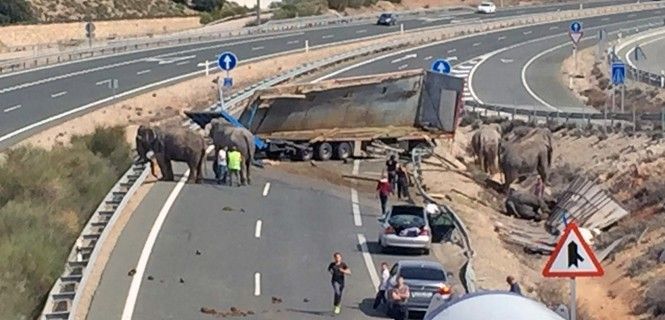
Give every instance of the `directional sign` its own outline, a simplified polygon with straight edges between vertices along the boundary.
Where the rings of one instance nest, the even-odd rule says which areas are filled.
[[[573,33],[578,33],[582,32],[582,25],[580,22],[574,21],[576,22],[571,23],[570,28],[570,32]]]
[[[449,62],[444,59],[438,59],[433,62],[432,67],[432,71],[439,72],[439,73],[448,74],[451,72],[451,66]]]
[[[612,75],[612,81],[613,85],[624,84],[625,76],[625,64],[620,61],[616,61],[618,62],[613,62],[611,67]]]
[[[218,60],[218,64],[219,68],[225,71],[229,71],[235,68],[237,64],[238,60],[236,55],[230,52],[224,52],[219,56]]]
[[[233,83],[233,79],[230,77],[225,77],[223,80],[223,86],[226,87],[232,87]]]
[[[581,23],[576,21],[571,24],[569,30],[569,34],[574,45],[577,45],[582,37],[583,36],[582,25]]]
[[[595,277],[604,275],[604,271],[593,251],[584,240],[576,224],[573,222],[567,224],[566,228],[549,258],[542,273],[546,277],[565,277],[569,278],[580,277]]]

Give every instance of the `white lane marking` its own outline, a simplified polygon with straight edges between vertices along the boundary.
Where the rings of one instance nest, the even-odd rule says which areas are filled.
[[[183,175],[169,195],[166,201],[160,211],[151,229],[142,251],[136,267],[136,272],[133,276],[121,318],[123,320],[130,320],[132,319],[138,295],[148,261],[155,243],[158,235],[167,216],[178,195],[184,186],[190,173],[189,168]],[[212,148],[208,148],[210,151]]]
[[[359,171],[360,160],[356,159],[353,164],[353,169],[352,174],[354,175],[358,175]]]
[[[196,55],[189,55],[191,56],[177,57],[171,57],[163,58],[159,56],[147,58],[145,61],[150,62],[158,62],[159,65],[168,64],[170,64],[174,62],[196,58]]]
[[[371,281],[375,291],[378,291],[378,288],[380,280],[368,249],[367,243],[366,239],[363,234],[357,234],[358,242],[361,248],[361,252],[366,266],[370,276]]]
[[[473,68],[471,69],[467,78],[466,84],[465,88],[467,88],[474,100],[482,104],[485,104],[479,98],[478,96],[473,89],[473,77],[477,69],[484,61],[490,57],[491,57],[491,54],[488,54],[484,56],[481,56],[478,62],[479,63],[474,64]]]
[[[145,69],[147,70],[142,70],[135,73],[138,75],[140,75],[144,74],[149,73],[152,71],[149,69]]]
[[[357,191],[353,188],[351,188],[352,209],[353,213],[354,222],[355,226],[359,227],[362,226],[362,219],[360,213],[360,209]]]
[[[56,98],[67,94],[67,91],[61,91],[63,92],[54,93],[56,94],[51,94],[51,98]]]
[[[423,59],[426,60],[426,61],[431,59],[434,57],[430,56],[428,56]]]
[[[526,13],[525,12],[524,10],[523,10],[515,12],[518,14]]]
[[[515,60],[511,59],[507,59],[501,58],[500,61],[505,64],[511,63]]]
[[[538,59],[544,55],[559,49],[571,45],[568,43],[563,43],[565,44],[558,45],[554,47],[544,51],[536,55],[526,62],[526,63],[522,68],[521,73],[521,77],[522,83],[527,92],[535,99],[542,104],[547,107],[555,111],[559,110],[553,106],[545,101],[534,92],[530,87],[526,79],[526,71],[533,62]]]
[[[262,224],[262,220],[257,220],[255,228],[255,238],[260,238],[261,236]]]
[[[252,49],[252,51],[261,50],[265,48],[264,46],[259,46],[255,47],[252,47],[251,51]]]
[[[457,68],[464,70],[470,70],[475,66],[471,65],[458,65]]]
[[[447,50],[447,53],[451,53],[456,52],[456,49],[455,48]]]
[[[187,60],[185,61],[184,61],[176,63],[176,65],[180,66],[183,65],[191,63],[189,62],[191,61]]]
[[[365,29],[360,29],[362,30],[358,30],[357,29],[356,34],[359,34],[367,32],[367,30]]]
[[[408,64],[404,64],[400,66],[399,65],[398,70],[402,70],[408,67]]]
[[[526,35],[530,34],[533,32],[531,31],[524,31],[523,34]]]
[[[636,14],[632,13],[634,14],[629,14],[628,17],[631,18],[636,16]]]
[[[548,29],[550,30],[555,30],[559,28],[558,26],[553,26]]]
[[[254,284],[255,282],[254,289],[254,295],[256,296],[260,296],[261,292],[261,274],[257,272],[254,276]]]
[[[453,61],[457,61],[458,59],[458,57],[456,56],[452,56],[447,59],[449,62]]]
[[[334,35],[325,35],[321,37],[324,39],[326,39],[334,37]]]
[[[6,113],[13,111],[22,107],[22,105],[18,104],[20,105],[18,105],[4,109],[3,112]]]
[[[472,46],[476,47],[474,46],[478,46],[482,43],[479,42],[474,43]]]
[[[270,182],[266,182],[266,183],[263,190],[263,195],[264,197],[268,195],[270,188],[270,184],[271,186]]]
[[[409,59],[416,58],[417,56],[418,55],[414,53],[412,54],[406,55],[402,57],[392,60],[391,63],[392,64],[403,61]]]
[[[293,41],[288,41],[287,44],[295,44],[299,43],[299,40],[291,40]]]
[[[498,39],[500,41],[507,38],[505,37],[507,36],[499,36]]]
[[[224,47],[246,43],[260,41],[303,35],[301,31],[300,33],[277,35],[269,37],[257,38],[240,41],[225,43],[203,47],[199,47],[165,54],[157,56],[125,61],[117,63],[78,71],[47,78],[10,87],[0,89],[0,93],[4,93],[49,82],[55,81],[76,76],[90,73],[102,70],[110,69],[114,68],[147,61],[180,54],[204,50]],[[69,63],[65,63],[47,66],[1,75],[0,78],[35,71],[71,64]],[[87,61],[94,59],[104,59],[112,56],[99,57],[79,60],[71,63],[77,63]],[[141,50],[137,51],[133,51],[127,54],[133,54],[142,52],[147,50]],[[219,40],[213,40],[205,43],[219,42]],[[250,61],[246,59],[244,62]],[[265,57],[257,57],[259,58],[266,58]]]
[[[656,33],[647,33],[646,35],[640,36],[634,38],[629,41],[620,44],[616,50],[616,52],[620,52],[628,45],[636,42],[640,42],[640,46],[643,47],[650,45],[651,43],[659,41],[665,38],[660,32]],[[625,61],[627,61],[630,66],[635,67],[634,63],[631,58],[631,53],[635,51],[635,46],[633,48],[627,51],[625,55]],[[642,41],[652,37],[654,38],[647,41]]]
[[[608,17],[604,17],[606,18],[602,18],[601,21],[608,21],[611,19]]]
[[[107,80],[103,80],[96,83],[97,86],[104,84],[109,84],[111,81],[111,79],[105,79]]]

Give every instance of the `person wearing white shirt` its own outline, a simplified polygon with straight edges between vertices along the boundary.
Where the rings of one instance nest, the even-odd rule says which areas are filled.
[[[227,147],[223,147],[225,148],[219,150],[218,154],[216,156],[216,160],[215,173],[218,184],[226,183],[228,169],[227,171]]]
[[[381,282],[379,286],[379,290],[376,296],[374,301],[373,308],[376,309],[381,303],[386,301],[385,294],[386,290],[388,290],[389,284],[389,278],[390,276],[388,264],[386,262],[382,262],[381,265],[382,272],[381,275]]]

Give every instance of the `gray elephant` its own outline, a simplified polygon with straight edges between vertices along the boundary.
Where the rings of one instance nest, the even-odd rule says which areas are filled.
[[[511,188],[505,203],[507,214],[523,219],[539,221],[547,218],[547,215],[550,211],[547,202],[532,193],[521,191],[517,191]]]
[[[171,161],[185,162],[189,166],[190,172],[188,180],[189,183],[195,182],[200,183],[203,177],[203,163],[205,158],[206,148],[205,140],[202,136],[178,126],[161,127],[157,127],[141,125],[137,130],[136,141],[136,146],[139,157],[138,161],[143,162],[151,161],[147,155],[149,151],[152,151],[154,159],[157,163],[162,174],[161,180],[168,181],[173,181],[174,179]]]
[[[256,148],[254,141],[254,136],[248,129],[241,127],[236,127],[223,119],[219,118],[211,121],[211,126],[209,136],[213,141],[215,148],[215,154],[225,147],[231,148],[231,147],[235,146],[242,156],[243,163],[242,163],[240,175],[242,184],[251,184],[250,168],[254,159]]]
[[[553,151],[552,138],[551,132],[545,128],[535,128],[521,136],[515,136],[502,140],[499,149],[499,163],[504,176],[504,183],[503,187],[506,191],[513,182],[519,178],[525,178],[536,170],[544,184],[546,183],[551,165]]]
[[[477,130],[472,137],[471,144],[472,148],[477,164],[479,164],[482,171],[491,174],[498,172],[498,164],[499,148],[501,137],[502,127],[498,124],[491,124],[487,125],[484,125]]]

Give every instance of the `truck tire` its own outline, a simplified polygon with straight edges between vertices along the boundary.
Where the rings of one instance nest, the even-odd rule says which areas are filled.
[[[351,157],[352,153],[352,147],[350,143],[348,142],[341,142],[336,146],[335,151],[335,158],[339,160],[343,160]]]
[[[297,156],[298,160],[304,161],[308,161],[312,159],[313,155],[313,152],[311,148],[307,148],[305,149],[299,149],[297,152]]]
[[[333,154],[333,148],[331,144],[327,142],[321,142],[316,148],[316,156],[317,160],[324,161],[329,160],[332,158]]]

